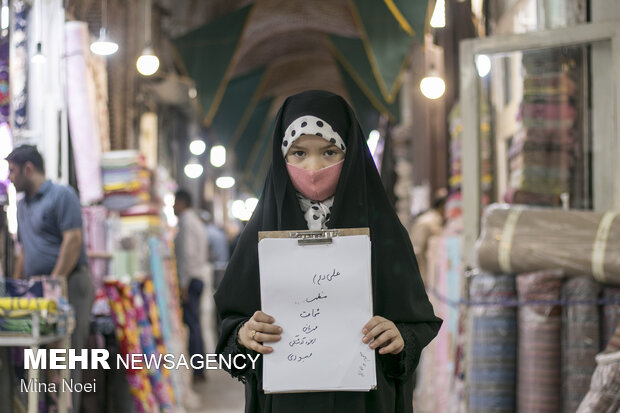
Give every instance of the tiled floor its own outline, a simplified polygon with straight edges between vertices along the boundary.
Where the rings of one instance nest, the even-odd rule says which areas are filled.
[[[208,373],[208,380],[193,387],[195,391],[201,399],[201,408],[188,410],[187,413],[242,413],[244,409],[244,391],[243,384],[237,380],[230,377],[228,373],[222,370],[210,370]]]

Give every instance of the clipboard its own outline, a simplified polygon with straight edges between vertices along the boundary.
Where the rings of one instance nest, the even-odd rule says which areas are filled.
[[[258,248],[262,311],[274,317],[276,324],[283,328],[280,342],[267,344],[275,350],[263,356],[263,390],[267,393],[287,393],[329,391],[368,391],[376,388],[376,369],[375,352],[362,342],[362,328],[372,316],[371,259],[370,233],[368,228],[350,228],[313,231],[261,231],[258,235],[259,241]]]

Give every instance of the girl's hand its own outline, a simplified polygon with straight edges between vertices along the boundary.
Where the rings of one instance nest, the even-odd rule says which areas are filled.
[[[361,329],[364,336],[362,340],[365,343],[370,343],[369,346],[372,350],[379,348],[379,354],[398,354],[404,349],[404,341],[398,329],[392,321],[380,316],[375,316]]]
[[[260,311],[256,311],[252,317],[238,330],[238,343],[244,347],[262,354],[270,353],[274,350],[272,347],[261,345],[265,342],[278,342],[281,338],[280,334],[282,331],[281,327],[273,324],[275,320],[274,318]]]

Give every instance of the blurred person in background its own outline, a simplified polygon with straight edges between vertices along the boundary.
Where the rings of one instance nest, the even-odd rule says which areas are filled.
[[[229,245],[227,233],[213,221],[212,213],[206,210],[201,212],[201,217],[205,223],[205,229],[208,241],[208,261],[212,264],[214,273],[213,286],[214,290],[216,290],[224,274],[229,258]]]
[[[43,275],[59,278],[64,285],[64,292],[73,308],[75,317],[75,328],[71,337],[71,347],[79,354],[81,350],[86,347],[89,331],[92,306],[94,298],[94,286],[89,270],[83,240],[81,206],[77,193],[73,188],[53,183],[46,179],[43,158],[34,145],[22,145],[11,152],[6,159],[9,164],[9,178],[18,192],[24,192],[25,196],[17,204],[18,231],[18,240],[21,245],[21,251],[15,263],[13,278],[20,278]],[[80,411],[81,392],[72,392],[73,412]],[[71,369],[71,377],[76,383],[81,383],[82,369]]]
[[[433,236],[441,236],[445,221],[445,207],[448,195],[448,191],[444,187],[435,191],[431,208],[417,216],[414,221],[410,231],[410,235],[424,284],[427,285],[428,281],[428,261],[429,241]]]
[[[188,191],[181,189],[175,193],[174,213],[178,218],[178,230],[175,240],[175,251],[177,267],[178,281],[180,290],[183,315],[183,322],[187,325],[189,332],[188,352],[190,356],[197,354],[205,354],[205,349],[200,318],[200,303],[204,285],[203,279],[208,272],[208,261],[207,257],[208,251],[207,238],[203,223],[197,213],[192,207],[192,197]],[[204,370],[195,369],[194,374],[194,382],[200,382],[206,379]]]

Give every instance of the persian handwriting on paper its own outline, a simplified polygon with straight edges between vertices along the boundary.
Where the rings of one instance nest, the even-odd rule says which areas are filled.
[[[319,293],[317,297],[310,299],[306,298],[305,302],[306,301],[308,303],[312,302],[316,300],[323,299],[327,298],[327,296],[321,296],[322,292],[320,293]]]
[[[314,344],[316,342],[316,338],[307,339],[307,336],[301,337],[299,335],[295,335],[295,338],[289,342],[289,346],[294,347],[292,346],[305,344],[308,345]]]
[[[309,316],[315,317],[320,314],[320,309],[318,308],[314,309],[313,308],[311,312],[309,312],[305,311],[305,310],[300,313],[300,317],[304,318],[311,317]]]
[[[304,356],[298,356],[292,353],[288,355],[287,359],[292,362],[296,362],[294,361],[300,362],[304,361],[312,356],[312,353],[309,354]]]
[[[331,274],[325,274],[327,275],[321,274],[315,274],[313,278],[313,283],[317,285],[321,285],[321,281],[328,280],[326,281],[331,282],[333,278],[339,276],[341,272],[338,272],[334,269]]]
[[[302,328],[302,331],[307,334],[308,334],[314,331],[319,327],[317,326],[312,327],[312,326],[308,324]]]
[[[360,327],[372,317],[372,307],[370,259],[370,241],[367,235],[336,236],[330,245],[299,245],[298,240],[293,238],[264,238],[259,243],[259,259],[261,283],[261,303],[265,312],[275,317],[283,328],[282,341],[273,344],[274,351],[264,356],[263,389],[267,392],[290,392],[324,390],[367,391],[376,385],[374,352],[361,342]],[[367,360],[360,357],[360,352],[367,356]]]
[[[368,360],[369,361],[368,357],[361,352],[360,353],[361,359],[360,364],[358,368],[358,376],[363,377],[364,377],[364,373],[367,365]]]

